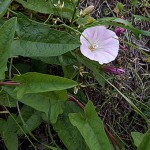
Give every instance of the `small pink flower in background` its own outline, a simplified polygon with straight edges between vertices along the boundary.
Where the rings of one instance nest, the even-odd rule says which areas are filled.
[[[119,35],[119,37],[123,35],[123,34],[126,30],[126,29],[118,27],[117,26],[114,30],[114,32],[115,32],[118,37]]]
[[[121,68],[116,68],[112,66],[103,66],[102,69],[104,71],[111,74],[117,75],[121,75],[125,73],[125,70]]]
[[[88,58],[92,60],[98,61],[101,64],[108,63],[112,61],[117,57],[119,48],[119,41],[117,35],[116,37],[116,33],[110,30],[103,26],[94,26],[96,27],[92,27],[85,29],[80,37],[81,46],[80,47],[81,53]]]

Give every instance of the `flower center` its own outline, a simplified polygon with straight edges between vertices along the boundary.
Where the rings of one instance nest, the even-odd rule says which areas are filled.
[[[92,43],[89,47],[90,50],[93,51],[97,48],[98,48],[98,44],[93,44],[92,46]]]

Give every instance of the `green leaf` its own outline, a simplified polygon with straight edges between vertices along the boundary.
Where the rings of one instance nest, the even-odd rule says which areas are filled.
[[[75,58],[77,58],[78,61],[89,68],[91,70],[94,72],[94,71],[99,70],[100,66],[101,65],[97,62],[89,59],[83,56],[82,54],[72,53]]]
[[[139,15],[134,15],[136,21],[142,21],[142,20],[146,21],[150,21],[150,18]]]
[[[16,103],[17,101],[9,96],[6,92],[2,91],[0,93],[0,105],[3,105],[7,107],[16,107]]]
[[[6,120],[0,118],[0,134],[2,135],[3,132],[5,127],[6,127]]]
[[[53,92],[46,93],[40,94],[30,94],[26,95],[21,99],[19,99],[19,101],[39,111],[45,112],[45,113],[47,116],[50,115],[50,119],[51,123],[55,123],[57,119],[58,115],[63,113],[63,111],[62,107],[64,103],[67,99],[67,95],[65,91],[55,91]]]
[[[68,52],[66,53],[62,55],[61,54],[61,59],[62,59],[60,62],[59,56],[45,57],[34,57],[33,59],[41,60],[41,61],[46,63],[49,64],[64,65],[65,66],[69,65],[74,64],[77,62],[76,58],[72,56],[70,52]]]
[[[101,23],[101,19],[99,23],[102,25],[110,25],[110,24],[114,26],[118,26],[119,27],[124,28],[133,32],[133,34],[137,37],[135,38],[139,38],[140,30],[137,29],[133,27],[132,26],[129,22],[127,23],[127,21],[122,21],[124,20],[122,19],[116,18],[118,19],[115,19],[111,21],[102,21]],[[124,22],[125,23],[126,22],[126,24],[125,25],[120,23],[120,22]]]
[[[75,2],[68,0],[66,0],[60,1],[61,5],[62,5],[64,1],[64,7],[62,8],[59,7],[58,0],[53,0],[53,2],[56,6],[54,9],[54,14],[60,17],[61,18],[66,18],[70,20],[71,20],[74,12],[74,9],[76,9],[76,4],[74,4]],[[77,18],[77,16],[75,13],[75,18]],[[77,11],[78,13],[78,10]]]
[[[91,150],[111,150],[111,146],[109,142],[108,138],[105,132],[102,121],[99,118],[96,111],[95,110],[93,105],[92,102],[89,101],[87,105],[86,105],[84,110],[85,114],[83,115],[80,113],[75,113],[69,114],[69,118],[72,124],[77,127],[81,134],[85,140],[87,145],[88,145]]]
[[[98,71],[94,71],[93,74],[95,79],[98,81],[99,85],[104,86],[105,86],[105,80],[99,76],[101,75],[105,76],[105,73],[101,71],[102,72]]]
[[[78,55],[74,53],[73,56],[74,54],[74,58],[75,56],[78,60],[80,62],[92,71],[95,78],[101,86],[104,86],[105,84],[105,80],[99,76],[102,75],[104,76],[104,72],[100,70],[100,65],[96,62],[90,60],[85,57],[82,56],[78,54]]]
[[[147,36],[150,36],[150,32],[148,31],[140,30],[140,34]]]
[[[131,23],[125,20],[118,18],[116,19],[114,19],[112,23],[112,25],[116,26],[119,25],[118,26],[129,30],[133,32],[133,35],[134,33],[137,38],[139,33],[140,34],[147,36],[150,36],[150,32],[149,31],[139,30],[133,27]],[[122,23],[122,24],[118,24],[120,23]],[[125,25],[122,25],[123,23]]]
[[[67,52],[75,49],[80,46],[78,45],[80,44],[74,44],[70,42],[75,40],[74,38],[70,36],[70,37],[66,35],[66,39],[64,35],[68,33],[63,33],[63,32],[52,29],[50,31],[49,29],[49,34],[52,34],[52,37],[48,39],[50,41],[46,42],[45,43],[43,38],[38,41],[31,41],[33,39],[30,39],[30,42],[28,39],[22,39],[13,41],[12,45],[11,46],[11,56],[15,56],[18,55],[26,57],[43,57],[58,56],[63,54]],[[54,42],[54,38],[56,39]],[[64,41],[62,40],[64,37]],[[68,41],[68,45],[67,43]],[[69,41],[70,40],[72,41]]]
[[[126,26],[130,26],[128,27],[134,28],[131,22],[129,22],[123,19],[117,18],[111,21],[113,21],[114,22],[124,24]]]
[[[62,64],[62,66],[64,77],[71,79],[75,78],[78,74],[79,73],[77,69],[76,70],[75,66],[77,63],[73,65],[63,66]]]
[[[139,146],[137,150],[149,150],[150,146],[150,128],[144,135],[143,139]]]
[[[35,129],[42,123],[41,112],[37,111],[34,109],[25,105],[24,105],[21,110],[21,114],[24,122],[23,123],[20,117],[21,116],[18,116],[17,121],[21,127],[24,131],[26,133],[33,131]],[[18,129],[17,134],[23,134],[21,129],[19,127],[19,131]]]
[[[75,49],[80,46],[79,38],[78,40],[73,37],[73,36],[66,32],[53,29],[52,29],[45,25],[35,22],[32,21],[28,19],[24,16],[22,15],[18,15],[18,21],[17,30],[18,40],[14,40],[11,46],[11,56],[18,55],[24,56],[27,57],[43,57],[58,56],[63,54],[67,52]]]
[[[0,28],[5,22],[2,17],[0,20]]]
[[[0,18],[3,17],[4,14],[6,13],[7,9],[11,3],[13,1],[11,0],[1,0],[0,3]]]
[[[12,132],[7,131],[3,133],[3,139],[5,144],[8,149],[9,150],[18,150],[18,141],[17,134]]]
[[[18,126],[17,127],[16,123],[12,118],[10,115],[7,120],[5,128],[3,130],[2,137],[6,146],[8,150],[18,150],[18,140],[16,130],[17,132]]]
[[[120,2],[117,3],[117,8],[119,11],[120,13],[122,11],[124,6],[122,6],[124,5]]]
[[[100,21],[105,22],[112,21],[118,18],[114,17],[105,17],[103,18],[97,19]],[[120,18],[119,17],[119,19],[120,19]]]
[[[54,124],[53,125],[54,130],[58,133],[59,138],[63,141],[64,145],[66,146],[68,150],[89,150],[89,149],[84,140],[82,136],[76,127],[73,126],[70,122],[68,115],[68,113],[79,112],[84,112],[73,102],[66,102],[65,105],[64,109],[64,113],[58,117],[57,122]]]
[[[38,73],[32,72],[32,74],[31,72],[21,75],[17,75],[12,79],[15,81],[21,83],[21,85],[15,88],[15,91],[17,91],[17,97],[20,98],[25,94],[30,93],[35,93],[51,91],[57,91],[71,88],[77,85],[77,82],[74,81],[69,79],[57,76],[50,75]]]
[[[52,92],[45,93],[39,94],[27,94],[20,99],[18,100],[21,102],[37,110],[45,113],[47,117],[50,115],[50,121],[53,123],[55,123],[57,119],[58,115],[63,113],[63,111],[62,107],[64,103],[67,99],[67,95],[66,91],[54,91]],[[3,87],[3,88],[8,94],[14,98],[17,98],[17,96],[15,92],[14,93],[14,88],[10,87]]]
[[[109,25],[111,24],[112,26],[116,26],[127,29],[128,30],[132,31],[134,35],[135,35],[138,40],[139,38],[139,34],[145,35],[146,36],[150,36],[150,33],[147,31],[140,30],[135,28],[136,27],[133,27],[131,23],[125,20],[118,18],[114,18],[113,16],[111,20],[111,17],[108,18],[106,19],[107,18],[102,19],[104,18],[100,19],[97,20],[99,21],[96,21],[92,24],[89,26],[93,25],[91,26],[96,25]]]
[[[50,2],[49,4],[49,0],[45,1],[46,0],[26,0],[28,1],[22,0],[16,0],[17,2],[22,4],[23,6],[24,7],[31,10],[42,13],[46,14],[50,14],[53,13],[53,9],[51,8],[53,8],[51,4]]]
[[[138,2],[138,0],[131,0],[131,4],[134,6],[137,6]]]
[[[134,141],[134,145],[137,147],[139,147],[140,144],[143,139],[144,135],[145,134],[138,132],[131,132],[131,135]]]
[[[7,71],[7,61],[9,57],[10,53],[9,49],[11,44],[14,37],[15,29],[16,22],[16,18],[11,18],[11,19],[5,22],[0,28],[0,80],[4,79],[5,77],[5,71]]]
[[[95,19],[89,15],[87,15],[83,17],[79,17],[76,21],[78,24],[82,26],[82,25],[87,26],[85,25],[95,21]]]

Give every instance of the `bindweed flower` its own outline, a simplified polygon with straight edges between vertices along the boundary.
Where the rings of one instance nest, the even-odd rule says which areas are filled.
[[[121,68],[116,68],[112,66],[103,66],[102,69],[104,71],[111,74],[117,75],[121,75],[125,73],[125,70]]]
[[[119,48],[119,41],[117,35],[116,37],[116,33],[110,30],[103,26],[94,26],[96,27],[92,27],[85,29],[80,37],[81,46],[80,47],[81,53],[85,56],[91,60],[93,60],[97,61],[101,64],[108,63],[112,61],[117,57]]]
[[[114,32],[115,32],[118,37],[119,35],[119,37],[123,35],[123,34],[126,30],[126,29],[118,27],[117,26],[114,30]]]

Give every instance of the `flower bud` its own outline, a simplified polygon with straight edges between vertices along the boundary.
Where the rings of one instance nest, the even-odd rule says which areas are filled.
[[[116,68],[112,66],[103,66],[102,69],[104,71],[111,74],[117,75],[121,75],[125,73],[125,70],[120,68]]]
[[[89,14],[94,10],[94,6],[92,5],[90,6],[89,6],[82,11],[81,16],[84,16]]]
[[[126,30],[126,29],[118,27],[117,26],[114,30],[114,31],[119,38]]]

